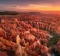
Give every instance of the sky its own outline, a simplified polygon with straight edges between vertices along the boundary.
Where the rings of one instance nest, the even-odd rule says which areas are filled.
[[[8,11],[6,10],[11,11],[60,11],[60,0],[0,0],[0,10],[5,10]]]

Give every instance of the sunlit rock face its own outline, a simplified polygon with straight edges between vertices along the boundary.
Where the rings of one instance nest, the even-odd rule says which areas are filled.
[[[2,18],[1,23],[5,23],[5,20],[3,19]]]
[[[0,36],[2,37],[6,37],[6,33],[3,28],[0,28]]]
[[[60,34],[60,26],[58,26],[56,30],[56,33],[59,34]]]
[[[15,51],[15,56],[27,56],[27,54],[25,48],[26,47],[21,46],[20,43],[21,40],[18,34],[16,37],[16,39],[17,47]]]
[[[5,15],[3,17],[1,17],[1,19],[0,19],[0,51],[4,51],[5,53],[4,54],[9,56],[10,55],[10,56],[13,56],[14,55],[14,56],[54,56],[54,53],[52,54],[52,52],[49,52],[50,47],[51,47],[52,51],[54,49],[56,52],[60,53],[60,51],[59,50],[60,48],[59,47],[60,47],[60,41],[57,40],[57,44],[55,44],[54,46],[51,47],[51,44],[50,47],[48,45],[49,44],[49,40],[50,40],[55,43],[54,41],[55,41],[56,36],[59,36],[60,33],[60,26],[59,26],[59,23],[60,21],[59,21],[60,19],[58,18],[58,19],[56,19],[57,18],[56,15],[49,15],[48,17],[47,15],[43,14],[41,16],[40,14],[35,14],[33,13],[35,15],[29,14],[29,13],[23,13],[23,14],[15,15],[15,16],[9,15],[9,16]],[[51,40],[52,38],[54,38],[54,41]],[[57,22],[55,23],[55,22]],[[58,34],[56,35],[56,34]],[[60,16],[59,16],[60,17]],[[59,21],[59,22],[58,22]],[[55,37],[55,38],[54,37]],[[57,38],[58,38],[58,37]],[[53,44],[52,44],[53,45]],[[8,55],[9,54],[9,55]],[[3,56],[3,55],[2,56]]]

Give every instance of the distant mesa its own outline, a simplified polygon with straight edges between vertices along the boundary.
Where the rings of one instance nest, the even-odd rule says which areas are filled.
[[[35,15],[39,14],[40,15],[42,13],[38,12],[28,12],[28,14]]]
[[[42,13],[38,12],[22,12],[10,11],[3,11],[5,10],[1,11],[0,9],[0,15],[14,15],[23,14],[34,15],[40,15]]]
[[[15,15],[19,14],[19,12],[13,11],[0,11],[0,15]]]

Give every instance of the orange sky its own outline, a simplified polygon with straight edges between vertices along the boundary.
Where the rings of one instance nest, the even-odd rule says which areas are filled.
[[[56,6],[46,5],[40,5],[30,4],[27,6],[16,6],[15,9],[19,11],[60,11],[60,6]]]
[[[22,12],[27,11],[60,11],[60,0],[0,0],[0,10],[4,10],[15,11],[24,11]]]
[[[19,5],[15,6],[8,6],[8,5],[5,7],[0,7],[2,9],[7,10],[11,11],[9,10],[16,11],[60,11],[60,6],[55,6],[57,5],[53,6],[55,5],[51,6],[53,5],[45,5],[33,4],[28,4],[30,5],[22,6]]]

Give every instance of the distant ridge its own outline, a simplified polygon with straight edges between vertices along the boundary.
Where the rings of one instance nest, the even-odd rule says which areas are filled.
[[[27,13],[33,15],[42,14],[40,12],[29,12]]]
[[[19,14],[19,12],[13,11],[0,11],[0,15],[15,15]]]

